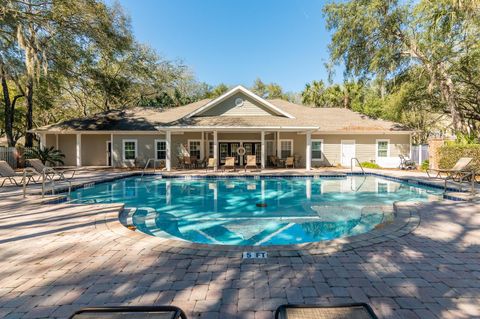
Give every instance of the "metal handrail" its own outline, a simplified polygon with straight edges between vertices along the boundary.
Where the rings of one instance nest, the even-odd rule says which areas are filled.
[[[359,158],[354,157],[352,158],[351,159],[351,172],[353,172],[353,162],[356,161],[361,169],[362,173],[365,174],[365,172],[361,164],[358,159]]]
[[[159,162],[165,161],[162,159],[149,158],[146,163],[145,167],[143,168],[141,176],[143,177],[147,168],[149,167],[150,162],[153,162],[153,173],[155,173],[156,165],[155,167],[155,163],[158,161]]]

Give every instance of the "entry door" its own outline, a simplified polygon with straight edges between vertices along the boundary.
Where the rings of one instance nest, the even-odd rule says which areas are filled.
[[[261,143],[244,142],[243,145],[243,146],[245,149],[245,153],[243,163],[246,163],[246,156],[249,155],[256,155],[256,160],[257,164],[261,162]]]
[[[112,166],[112,145],[111,141],[107,141],[107,166]]]
[[[237,149],[239,148],[240,144],[239,142],[225,143],[221,142],[223,143],[219,143],[219,158],[220,164],[224,164],[225,162],[226,157],[235,157],[235,164],[238,165],[239,163],[239,157],[237,153]]]
[[[341,143],[341,165],[346,167],[350,167],[351,165],[351,159],[355,157],[356,157],[355,152],[356,147],[355,144],[355,140],[342,140]],[[355,163],[352,164],[355,166]]]

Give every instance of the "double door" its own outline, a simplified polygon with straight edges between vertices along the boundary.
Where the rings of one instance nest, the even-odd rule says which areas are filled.
[[[246,155],[256,155],[257,164],[261,162],[261,143],[253,142],[219,142],[219,165],[224,165],[226,157],[235,157],[235,165],[244,165],[246,162]],[[237,149],[242,146],[245,150],[245,155],[243,156],[238,155]]]

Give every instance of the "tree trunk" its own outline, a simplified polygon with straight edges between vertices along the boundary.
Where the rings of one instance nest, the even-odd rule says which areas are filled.
[[[33,145],[33,135],[30,131],[33,127],[33,91],[34,81],[33,77],[29,76],[27,80],[26,94],[27,102],[26,126],[25,142],[25,146],[28,147],[32,147]]]
[[[452,124],[455,131],[456,132],[460,131],[462,119],[458,111],[458,107],[457,102],[454,95],[454,88],[452,80],[448,77],[444,78],[446,79],[440,81],[440,86],[443,97],[446,103],[451,115],[452,119]]]
[[[1,84],[3,92],[4,102],[4,127],[8,145],[10,147],[14,147],[16,143],[16,139],[14,138],[13,129],[14,114],[15,102],[21,96],[15,96],[13,103],[10,98],[10,94],[7,81],[4,62],[0,60],[0,70]]]

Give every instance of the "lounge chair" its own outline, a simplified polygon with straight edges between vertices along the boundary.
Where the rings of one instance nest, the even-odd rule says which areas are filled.
[[[445,174],[447,176],[443,179],[451,179],[456,181],[461,182],[467,177],[472,176],[472,171],[467,170],[468,167],[473,159],[472,158],[462,157],[456,163],[453,168],[449,169],[428,169],[426,170],[428,177],[433,178],[443,178],[441,174]],[[432,177],[431,173],[436,173],[436,175]]]
[[[256,155],[247,155],[247,162],[245,166],[245,173],[249,167],[250,168],[258,169],[258,167],[256,161]]]
[[[133,318],[144,319],[150,318],[152,319],[156,318],[161,319],[187,319],[186,314],[180,308],[173,306],[126,306],[122,307],[112,307],[90,308],[84,308],[79,310],[69,317],[71,319],[88,319],[95,318],[102,319],[100,318],[119,319]]]
[[[403,170],[414,169],[416,169],[416,164],[414,161],[404,157],[402,154],[399,154],[400,162],[399,168]]]
[[[66,180],[65,174],[71,172],[70,180],[72,178],[73,178],[76,172],[76,169],[58,169],[50,167],[44,165],[40,159],[27,159],[28,162],[38,174],[42,175],[45,174],[46,178],[53,179],[57,176],[58,176],[59,180]]]
[[[275,319],[376,319],[378,318],[368,304],[364,303],[351,303],[351,304],[328,306],[306,305],[283,305],[276,309]]]
[[[295,159],[292,155],[292,157],[287,157],[286,161],[285,162],[285,168],[288,168],[290,166],[293,168],[295,168]]]
[[[224,172],[227,169],[233,169],[231,170],[235,171],[235,157],[226,157],[225,162],[225,163],[222,167]]]
[[[6,161],[0,160],[0,174],[2,181],[0,187],[3,187],[6,181],[8,181],[12,184],[19,186],[23,186],[25,175],[27,179],[26,182],[27,186],[31,182],[35,183],[42,177],[36,171],[30,168],[24,168],[25,172],[15,172]],[[15,177],[22,177],[19,183],[15,178]],[[37,180],[35,180],[35,176],[39,176]]]
[[[206,166],[206,170],[207,172],[209,168],[210,169],[215,170],[216,166],[216,159],[214,158],[208,158],[208,161]]]

